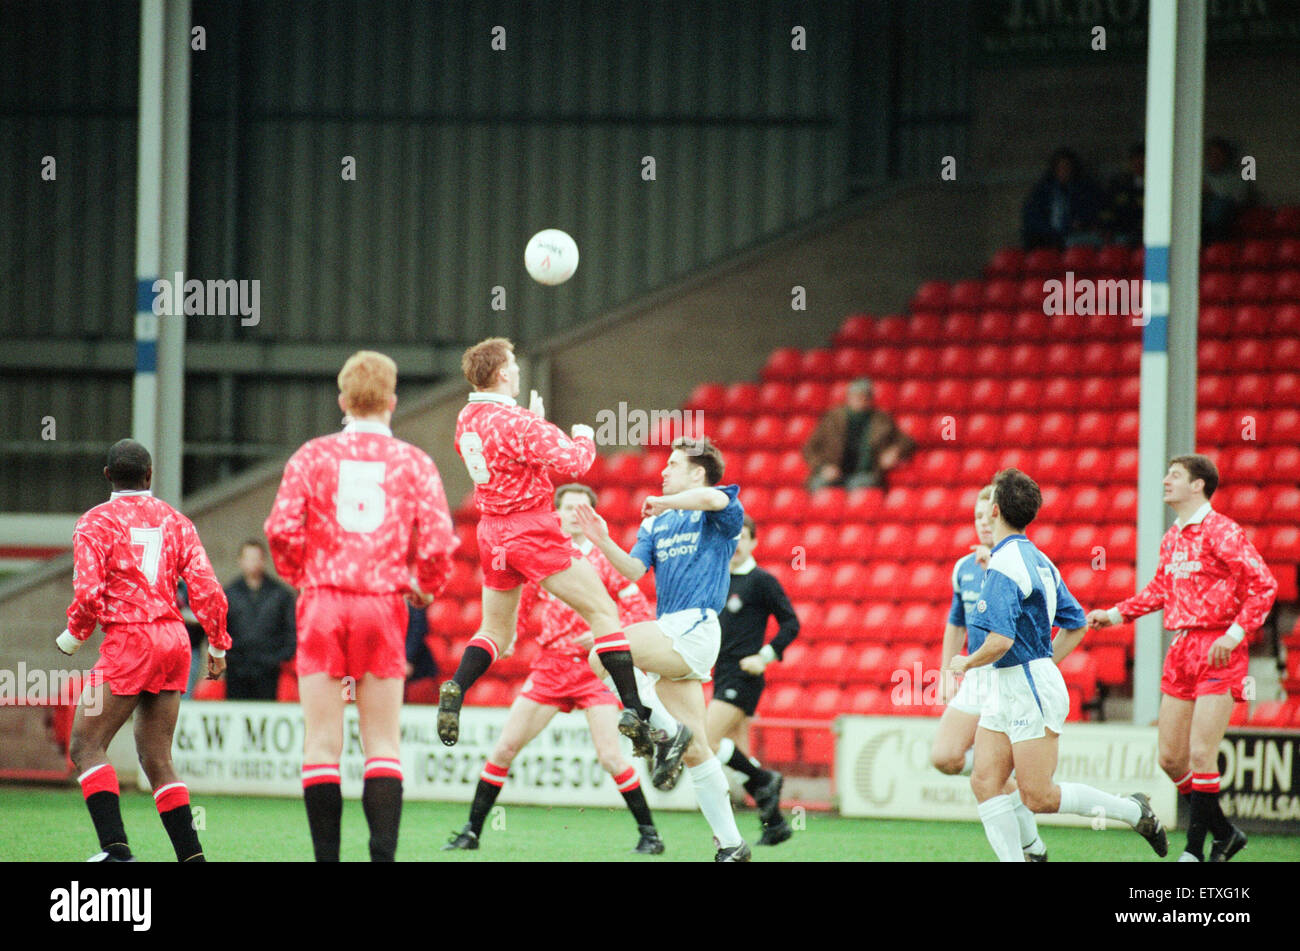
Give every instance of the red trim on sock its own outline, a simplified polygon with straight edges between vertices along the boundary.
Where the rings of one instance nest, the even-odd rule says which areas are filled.
[[[477,646],[486,651],[491,655],[491,662],[495,663],[499,657],[499,649],[495,641],[481,635],[474,635],[466,646]]]
[[[487,761],[480,775],[481,780],[498,787],[502,787],[508,776],[508,768],[500,766],[489,761]]]
[[[1211,793],[1216,794],[1220,792],[1220,775],[1217,771],[1213,773],[1194,773],[1192,781],[1193,787],[1193,791],[1205,793]]]
[[[392,777],[399,780],[403,778],[400,761],[390,758],[381,758],[377,757],[366,760],[364,770],[364,778]]]
[[[83,797],[87,799],[94,794],[102,792],[109,792],[115,795],[121,795],[117,776],[112,765],[105,763],[88,770],[79,777]]]
[[[302,771],[302,783],[304,788],[321,784],[340,785],[340,776],[338,764],[304,764]]]
[[[190,802],[188,789],[182,781],[165,785],[154,792],[155,803],[159,813],[165,813],[182,806],[188,806]]]
[[[624,772],[613,778],[620,792],[624,794],[640,787],[640,783],[634,767],[629,766]]]
[[[630,644],[627,640],[624,632],[620,630],[594,639],[595,649],[598,655],[616,651],[630,651]]]
[[[1193,774],[1190,770],[1182,777],[1174,782],[1180,794],[1189,794],[1192,790],[1192,784]]]

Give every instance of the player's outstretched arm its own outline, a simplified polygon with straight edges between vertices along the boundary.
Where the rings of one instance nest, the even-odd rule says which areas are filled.
[[[643,504],[642,517],[656,516],[673,509],[685,510],[718,511],[726,508],[731,501],[727,494],[715,488],[709,487],[699,487],[670,495],[648,497]]]
[[[647,572],[648,566],[639,559],[627,553],[610,538],[606,522],[589,504],[584,502],[576,507],[575,516],[586,537],[592,541],[618,572],[630,581],[636,582]]]

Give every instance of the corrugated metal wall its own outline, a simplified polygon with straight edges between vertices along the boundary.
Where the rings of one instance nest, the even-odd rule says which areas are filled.
[[[941,36],[952,27],[940,4],[911,0],[900,4],[705,0],[653,3],[384,0],[194,0],[193,21],[207,30],[207,50],[194,53],[189,277],[259,279],[262,315],[256,328],[229,318],[188,318],[190,340],[258,343],[460,345],[497,332],[531,344],[842,202],[851,184],[914,171],[936,134],[958,141],[966,86],[958,40],[890,35],[923,19]],[[0,288],[0,338],[130,341],[132,322],[138,4],[131,0],[0,7],[0,147],[32,180],[0,183],[0,260],[9,272]],[[22,397],[23,416],[0,418],[0,467],[41,489],[0,484],[3,508],[77,509],[101,498],[95,457],[77,453],[73,440],[112,441],[129,427],[130,351],[120,368],[7,369],[0,393]],[[186,491],[337,424],[330,379],[241,376],[237,368],[186,377]],[[564,227],[581,245],[582,265],[569,285],[547,290],[526,279],[521,252],[528,236],[544,227]],[[39,443],[44,406],[64,405],[58,450]],[[40,154],[59,153],[59,183],[46,189],[36,182]],[[807,50],[790,49],[795,24],[807,29]],[[342,156],[356,158],[356,181],[341,178]],[[656,181],[642,180],[642,157],[655,158]],[[506,311],[490,307],[497,284],[506,290]],[[491,49],[495,26],[505,27],[506,50]]]

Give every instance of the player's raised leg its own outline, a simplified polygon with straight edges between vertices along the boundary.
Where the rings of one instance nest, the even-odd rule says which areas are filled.
[[[484,586],[482,590],[482,618],[479,629],[468,643],[453,678],[440,686],[437,730],[442,742],[449,747],[456,744],[459,734],[459,714],[465,693],[488,669],[510,645],[514,636],[521,586],[500,590]]]
[[[459,833],[453,835],[443,849],[448,850],[472,850],[478,848],[485,821],[506,781],[511,764],[520,751],[539,734],[557,713],[556,707],[538,703],[521,695],[513,703],[497,743],[486,761],[475,791],[468,821]]]
[[[338,862],[339,857],[342,804],[339,766],[343,745],[343,713],[346,702],[342,679],[331,677],[326,671],[299,675],[299,690],[305,725],[302,781],[305,803],[315,858],[319,862]]]
[[[100,844],[101,852],[91,860],[118,862],[133,861],[120,811],[120,788],[114,768],[108,760],[107,748],[112,739],[136,708],[140,696],[114,696],[106,682],[95,683],[93,679],[84,689],[77,707],[70,739],[70,756],[77,771],[80,787]]]
[[[193,821],[188,788],[175,771],[172,761],[171,752],[180,703],[180,692],[174,690],[141,695],[135,723],[135,740],[140,764],[152,788],[156,807],[179,862],[204,862],[205,858]]]
[[[623,756],[620,746],[616,707],[601,703],[585,710],[591,736],[601,765],[611,776],[638,826],[639,839],[633,851],[644,854],[661,854],[666,849],[658,832],[635,769]]]
[[[368,671],[357,684],[356,701],[359,715],[361,740],[365,756],[362,803],[370,834],[369,845],[371,861],[395,862],[402,807],[403,777],[400,759],[400,719],[404,682],[402,677],[378,677]]]
[[[1214,838],[1210,859],[1213,863],[1227,861],[1246,844],[1246,836],[1224,816],[1219,802],[1220,778],[1218,767],[1218,750],[1230,719],[1235,701],[1230,693],[1199,696],[1195,702],[1191,721],[1189,750],[1192,772],[1191,810],[1192,822],[1189,827],[1187,851],[1198,857],[1201,853],[1205,829],[1209,830]],[[1200,841],[1194,841],[1192,837],[1193,831],[1199,831]]]

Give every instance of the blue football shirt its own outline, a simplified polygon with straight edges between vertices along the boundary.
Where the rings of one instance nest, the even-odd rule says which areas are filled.
[[[1035,659],[1052,657],[1052,628],[1075,629],[1085,626],[1086,620],[1083,610],[1065,585],[1056,566],[1021,533],[1006,537],[994,547],[974,613],[968,614],[968,630],[973,637],[978,630],[981,644],[991,631],[1013,639],[1012,647],[992,666],[1002,668],[1025,664]]]
[[[729,504],[719,511],[673,510],[643,520],[630,554],[655,572],[657,616],[690,609],[711,609],[719,613],[724,607],[730,584],[729,562],[734,553],[742,527],[744,512],[738,497],[738,485],[712,486],[729,497]]]
[[[967,655],[973,654],[983,643],[985,633],[972,630],[968,624],[967,619],[976,609],[986,570],[978,561],[973,552],[958,561],[954,568],[952,580],[953,588],[953,597],[948,620],[949,624],[967,629]]]

